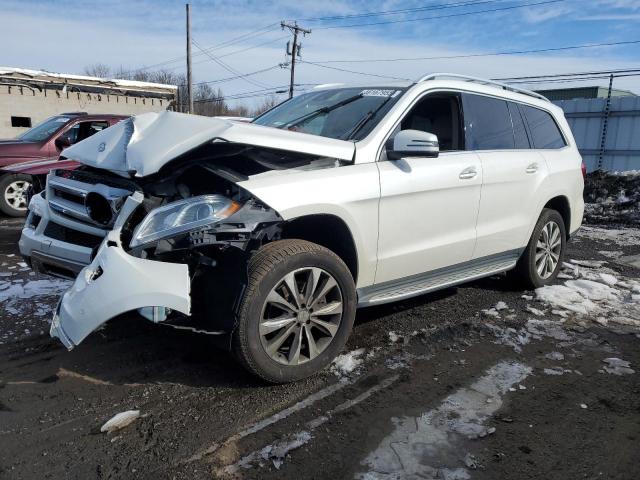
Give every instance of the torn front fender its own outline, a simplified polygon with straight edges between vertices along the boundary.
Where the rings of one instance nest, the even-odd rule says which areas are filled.
[[[80,272],[73,285],[63,296],[54,315],[50,332],[51,336],[59,338],[66,347],[70,349],[77,345],[98,327],[120,314],[146,307],[164,307],[189,315],[191,306],[189,269],[186,264],[167,263],[133,257],[124,251],[120,242],[120,232],[125,221],[142,200],[142,194],[136,193],[127,199],[112,231],[106,237],[93,261]]]

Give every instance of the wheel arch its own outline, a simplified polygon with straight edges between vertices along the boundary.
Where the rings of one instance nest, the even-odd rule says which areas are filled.
[[[332,251],[345,262],[356,283],[358,278],[358,256],[356,244],[351,231],[344,220],[336,215],[330,214],[310,214],[287,220],[282,226],[282,239],[297,239],[306,240],[320,245]]]
[[[543,207],[543,209],[546,208],[552,209],[558,212],[563,219],[565,227],[567,238],[568,239],[570,234],[571,224],[571,210],[569,200],[566,196],[562,195],[558,195],[548,200]]]

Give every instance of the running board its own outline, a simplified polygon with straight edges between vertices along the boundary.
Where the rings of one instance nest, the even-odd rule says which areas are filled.
[[[523,250],[519,249],[473,260],[452,266],[439,269],[433,271],[358,289],[358,306],[364,306],[375,305],[392,302],[416,296],[481,278],[512,269],[515,265]]]

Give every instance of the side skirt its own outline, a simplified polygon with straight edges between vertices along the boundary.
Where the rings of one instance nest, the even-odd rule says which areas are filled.
[[[512,269],[516,264],[524,249],[518,249],[464,262],[459,264],[408,277],[358,289],[358,307],[383,304],[409,298],[474,280]]]

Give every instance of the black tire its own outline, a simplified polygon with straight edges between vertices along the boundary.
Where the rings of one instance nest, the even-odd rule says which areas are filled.
[[[355,317],[356,305],[356,294],[354,281],[349,270],[343,261],[333,252],[319,245],[306,241],[293,239],[273,242],[263,247],[254,254],[249,261],[248,270],[248,284],[239,308],[239,321],[232,338],[232,349],[239,362],[251,373],[270,383],[285,383],[299,380],[312,375],[327,366],[343,348],[351,331]],[[322,352],[315,357],[297,365],[288,365],[278,362],[267,353],[260,331],[264,305],[272,289],[276,288],[287,274],[301,269],[314,267],[321,269],[331,275],[338,285],[342,303],[342,311],[337,330]]]
[[[552,209],[544,208],[534,228],[528,244],[512,273],[526,288],[538,288],[552,283],[556,278],[561,268],[564,257],[566,246],[566,228],[562,216],[556,211]],[[553,222],[559,227],[560,233],[560,248],[558,261],[550,275],[544,277],[539,274],[536,262],[536,248],[543,229],[549,222]]]
[[[26,205],[26,195],[25,197],[24,208],[15,208],[7,199],[7,195],[11,195],[12,186],[18,182],[25,185],[25,191],[32,181],[30,175],[16,174],[7,174],[0,177],[0,211],[9,216],[14,217],[22,217],[26,215],[28,205]]]

